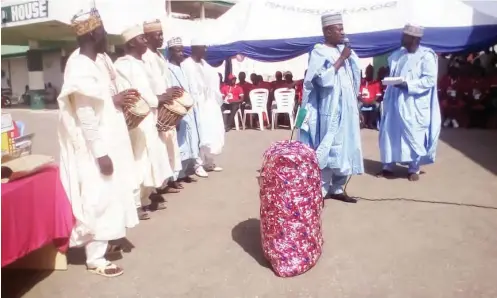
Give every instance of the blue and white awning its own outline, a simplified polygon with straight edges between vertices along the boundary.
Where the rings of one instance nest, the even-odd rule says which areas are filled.
[[[202,32],[204,39],[209,39],[208,61],[217,61],[240,54],[253,59],[264,61],[280,61],[290,59],[309,52],[315,44],[322,41],[320,15],[329,11],[341,11],[344,15],[344,26],[353,47],[360,57],[371,57],[391,51],[400,46],[401,29],[408,22],[421,25],[426,28],[422,43],[438,52],[455,52],[471,49],[480,49],[497,43],[497,18],[483,13],[464,2],[459,0],[303,0],[242,0],[217,20],[215,28],[209,28],[209,32]]]

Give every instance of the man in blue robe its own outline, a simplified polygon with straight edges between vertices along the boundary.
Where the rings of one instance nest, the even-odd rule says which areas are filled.
[[[196,107],[194,104],[189,112],[181,119],[177,128],[178,145],[179,145],[182,164],[182,169],[179,174],[178,178],[188,183],[196,181],[189,176],[199,167],[198,163],[199,155],[199,141],[198,126],[196,118]],[[188,80],[180,66],[184,59],[182,39],[178,37],[174,37],[168,41],[169,78],[171,83],[171,87],[177,86],[183,88],[186,92],[190,93]]]
[[[309,65],[304,81],[304,88],[302,105],[307,111],[307,116],[299,132],[299,140],[315,149],[320,167],[322,171],[322,191],[324,197],[355,204],[357,200],[347,195],[344,188],[350,176],[363,173],[363,160],[361,147],[359,114],[358,105],[358,95],[360,84],[360,74],[359,59],[349,47],[344,45],[344,28],[341,14],[327,14],[322,16],[322,24],[325,43],[316,45],[310,54]]]
[[[404,28],[402,38],[402,47],[394,52],[388,59],[390,70],[390,77],[400,77],[403,83],[388,87],[384,97],[379,139],[381,158],[383,169],[377,176],[382,177],[393,177],[393,167],[397,162],[408,166],[408,181],[419,181],[420,166],[433,163],[435,159],[438,140],[441,128],[441,119],[439,103],[437,93],[437,75],[438,69],[436,53],[431,49],[420,45],[420,41],[424,31],[422,27],[407,24]]]

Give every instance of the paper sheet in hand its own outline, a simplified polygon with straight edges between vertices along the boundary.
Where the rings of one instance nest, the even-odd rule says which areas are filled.
[[[396,85],[403,83],[405,81],[400,77],[387,77],[382,80],[382,84],[387,86]]]

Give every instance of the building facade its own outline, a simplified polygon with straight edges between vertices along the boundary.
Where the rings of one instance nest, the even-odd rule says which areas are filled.
[[[63,71],[67,57],[76,46],[74,35],[68,25],[57,21],[60,17],[60,7],[53,4],[63,0],[20,0],[10,1],[2,1],[2,52],[1,67],[9,82],[14,97],[20,97],[25,91],[27,85],[30,90],[43,90],[48,83],[60,91],[63,81]],[[160,6],[164,9],[164,14],[174,18],[193,19],[215,19],[224,13],[233,5],[235,1],[178,1],[164,0]],[[118,36],[109,36],[110,43],[119,44]]]

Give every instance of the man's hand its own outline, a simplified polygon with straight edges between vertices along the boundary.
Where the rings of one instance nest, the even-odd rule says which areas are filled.
[[[107,176],[109,176],[113,174],[113,165],[112,161],[108,155],[106,155],[97,159],[101,174]]]
[[[178,98],[182,96],[184,91],[181,87],[173,87],[168,89],[167,88],[166,93],[165,93],[159,96],[159,104],[172,104],[174,99]]]
[[[350,47],[344,47],[344,48],[340,56],[337,60],[333,65],[336,71],[344,64],[344,61],[350,57],[352,51]]]
[[[138,91],[134,89],[127,89],[117,94],[112,97],[114,102],[115,106],[119,107],[123,107],[127,105],[131,105],[135,103],[138,99],[140,95]]]
[[[345,46],[340,56],[341,59],[344,60],[348,59],[350,56],[352,52],[351,48],[346,46]]]

